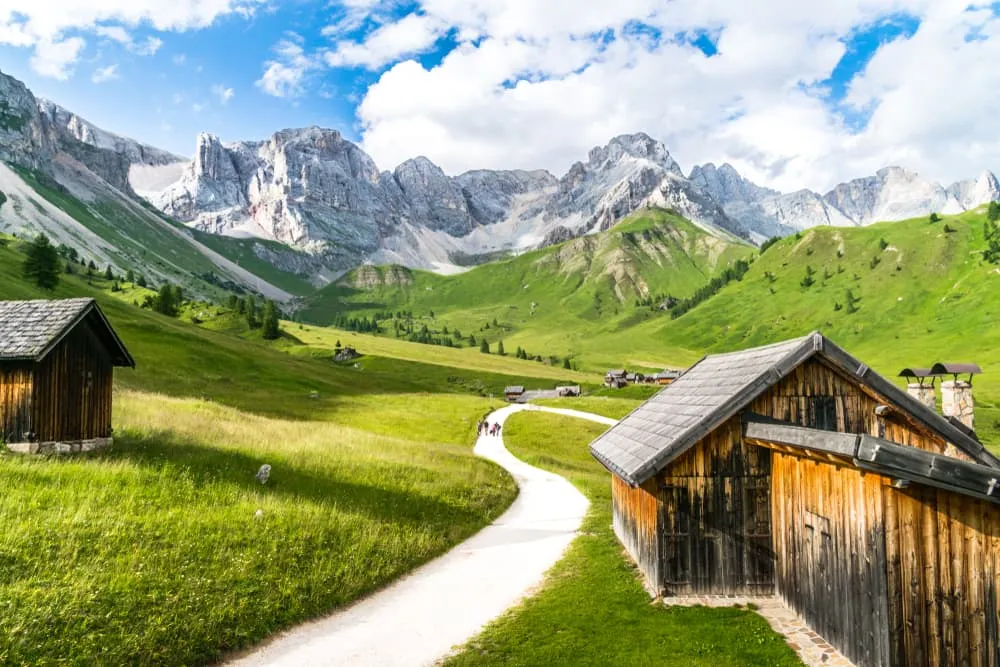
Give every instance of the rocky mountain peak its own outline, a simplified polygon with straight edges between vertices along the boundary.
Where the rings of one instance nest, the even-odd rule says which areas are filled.
[[[50,124],[40,114],[36,98],[21,81],[0,72],[0,160],[32,168],[38,168],[46,162],[54,149],[54,138]]]
[[[187,161],[186,159],[155,147],[132,140],[104,130],[76,114],[51,101],[42,99],[37,101],[40,113],[47,119],[56,132],[92,147],[115,152],[125,157],[130,165],[139,165],[158,166]]]
[[[662,142],[655,140],[645,133],[641,133],[619,135],[611,139],[607,145],[593,148],[589,153],[587,167],[592,170],[611,168],[621,162],[623,158],[630,158],[649,161],[678,176],[683,177],[683,173]]]
[[[752,203],[780,194],[778,192],[764,187],[758,186],[739,174],[736,169],[727,162],[717,168],[712,162],[701,166],[695,166],[691,171],[689,179],[719,202],[728,204],[733,202]]]

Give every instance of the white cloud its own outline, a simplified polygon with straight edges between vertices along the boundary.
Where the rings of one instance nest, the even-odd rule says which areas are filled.
[[[122,26],[102,26],[95,27],[95,33],[100,37],[106,38],[122,44],[131,44],[132,39],[129,33]]]
[[[177,92],[172,95],[172,101],[174,105],[178,105],[182,104],[185,100],[185,94]]]
[[[156,37],[151,36],[140,44],[133,46],[132,50],[139,55],[146,56],[151,56],[158,52],[163,45],[163,41]]]
[[[172,61],[175,65],[180,66],[185,64],[187,60],[187,56],[183,53],[178,53],[180,54],[176,54],[172,57]]]
[[[235,93],[234,88],[225,86],[220,84],[212,85],[212,94],[216,96],[221,104],[226,105],[234,97]]]
[[[301,44],[301,38],[297,35],[290,33],[274,47],[275,58],[264,63],[265,71],[255,85],[268,95],[284,98],[296,97],[302,94],[307,75],[319,67],[319,62],[313,57],[306,54]]]
[[[207,27],[220,17],[231,14],[249,16],[265,0],[95,0],[87,2],[76,0],[7,0],[0,5],[0,44],[33,48],[32,67],[39,74],[59,79],[68,77],[85,44],[81,36],[66,36],[71,32],[91,33],[133,48],[138,54],[153,55],[163,42],[155,36],[135,45],[129,31],[142,24],[160,32],[189,30]]]
[[[38,74],[60,80],[67,80],[73,71],[73,67],[86,43],[82,38],[72,37],[58,41],[43,40],[36,44],[34,53],[30,60],[31,67]]]
[[[92,83],[103,83],[119,79],[120,77],[117,64],[112,64],[94,71],[92,78]]]
[[[195,114],[201,113],[204,109],[205,108],[203,104],[198,103],[194,103],[191,107],[192,112],[197,113]]]
[[[376,69],[401,57],[420,53],[433,45],[444,33],[447,26],[440,20],[426,15],[410,14],[399,21],[381,26],[366,37],[363,43],[344,41],[338,42],[334,50],[327,53],[325,58],[328,65],[335,67],[360,65],[372,69]]]
[[[390,167],[413,155],[425,154],[453,173],[476,167],[544,167],[561,174],[592,147],[619,133],[645,131],[664,141],[686,169],[706,161],[728,161],[757,182],[789,190],[801,187],[825,188],[895,162],[918,170],[926,176],[947,181],[974,175],[984,167],[1000,167],[1000,137],[995,130],[1000,104],[1000,21],[989,10],[967,11],[967,0],[845,0],[820,4],[783,0],[749,3],[730,0],[625,0],[583,4],[574,0],[423,0],[409,30],[391,31],[407,24],[408,18],[378,28],[353,45],[342,40],[327,57],[328,64],[376,67],[426,49],[435,34],[451,31],[464,41],[439,64],[426,68],[412,59],[395,63],[367,91],[357,113],[363,129],[363,144],[381,166]],[[833,108],[820,88],[844,54],[851,33],[902,11],[923,20],[915,35],[884,45],[851,84],[845,106]],[[636,20],[668,36],[706,30],[717,38],[718,54],[710,58],[683,41],[656,39],[654,32],[634,29]],[[846,122],[865,109],[874,109],[868,127],[859,131]],[[425,22],[434,28],[421,32],[412,28]]]

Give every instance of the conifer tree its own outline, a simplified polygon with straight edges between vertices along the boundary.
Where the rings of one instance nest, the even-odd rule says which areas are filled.
[[[24,276],[40,288],[47,290],[52,290],[58,285],[60,274],[59,256],[56,249],[51,243],[47,236],[40,234],[29,245],[24,265]]]

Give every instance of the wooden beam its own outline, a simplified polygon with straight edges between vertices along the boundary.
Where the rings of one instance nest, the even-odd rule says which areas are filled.
[[[858,435],[821,430],[775,422],[750,415],[746,420],[745,438],[771,442],[841,456],[854,458],[859,438]]]

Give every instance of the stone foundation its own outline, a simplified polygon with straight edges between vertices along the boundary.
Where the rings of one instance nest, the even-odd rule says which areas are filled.
[[[42,455],[59,454],[71,454],[97,451],[111,447],[114,438],[108,437],[73,441],[60,441],[17,443],[11,443],[6,446],[12,452],[22,454]]]

